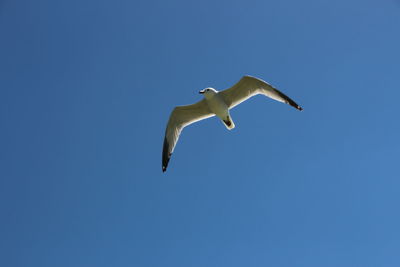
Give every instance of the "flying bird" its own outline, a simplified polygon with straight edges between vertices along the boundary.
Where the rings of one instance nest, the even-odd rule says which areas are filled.
[[[181,131],[187,126],[198,121],[214,116],[219,117],[228,130],[234,129],[235,125],[230,115],[229,110],[233,108],[251,97],[260,94],[264,95],[278,101],[288,104],[301,111],[302,109],[299,105],[287,96],[263,80],[250,76],[244,76],[240,81],[230,88],[222,91],[218,91],[213,88],[206,88],[198,92],[204,96],[202,100],[192,105],[180,106],[175,107],[171,113],[167,124],[163,146],[162,159],[162,171],[165,172],[172,154],[177,143]]]

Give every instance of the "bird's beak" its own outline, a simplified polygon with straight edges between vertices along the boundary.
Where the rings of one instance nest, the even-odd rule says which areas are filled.
[[[204,94],[205,90],[201,90],[200,92],[199,90],[199,94]]]

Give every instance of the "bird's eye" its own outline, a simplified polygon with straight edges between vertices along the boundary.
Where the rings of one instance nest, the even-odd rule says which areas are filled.
[[[210,89],[205,90],[208,92],[209,90]]]

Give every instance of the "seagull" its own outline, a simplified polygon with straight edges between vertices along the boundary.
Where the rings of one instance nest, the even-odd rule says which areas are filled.
[[[219,117],[229,131],[236,127],[230,115],[230,110],[251,97],[260,94],[264,95],[277,101],[285,103],[299,110],[303,110],[299,105],[287,96],[266,82],[258,78],[250,76],[244,76],[234,85],[230,88],[222,91],[218,91],[209,87],[198,92],[205,97],[200,101],[191,105],[179,106],[175,107],[171,113],[167,124],[163,146],[162,159],[162,171],[165,172],[172,154],[176,145],[180,134],[185,127],[189,125],[204,119],[215,116]]]

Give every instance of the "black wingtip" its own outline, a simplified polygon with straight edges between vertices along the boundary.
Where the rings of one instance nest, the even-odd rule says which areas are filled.
[[[162,168],[163,174],[167,169],[167,168],[171,155],[172,154],[168,152],[169,148],[169,144],[166,138],[164,140],[162,156]]]
[[[284,99],[286,103],[295,108],[299,110],[300,111],[304,110],[302,109],[304,108],[300,107],[297,103],[287,96],[278,90],[275,89],[275,90],[277,93],[278,94]]]
[[[300,111],[303,111],[303,108],[296,103],[292,100],[288,98],[286,103]]]
[[[166,172],[168,165],[171,155],[170,153],[167,158],[164,159],[163,157],[162,171],[163,173]]]

